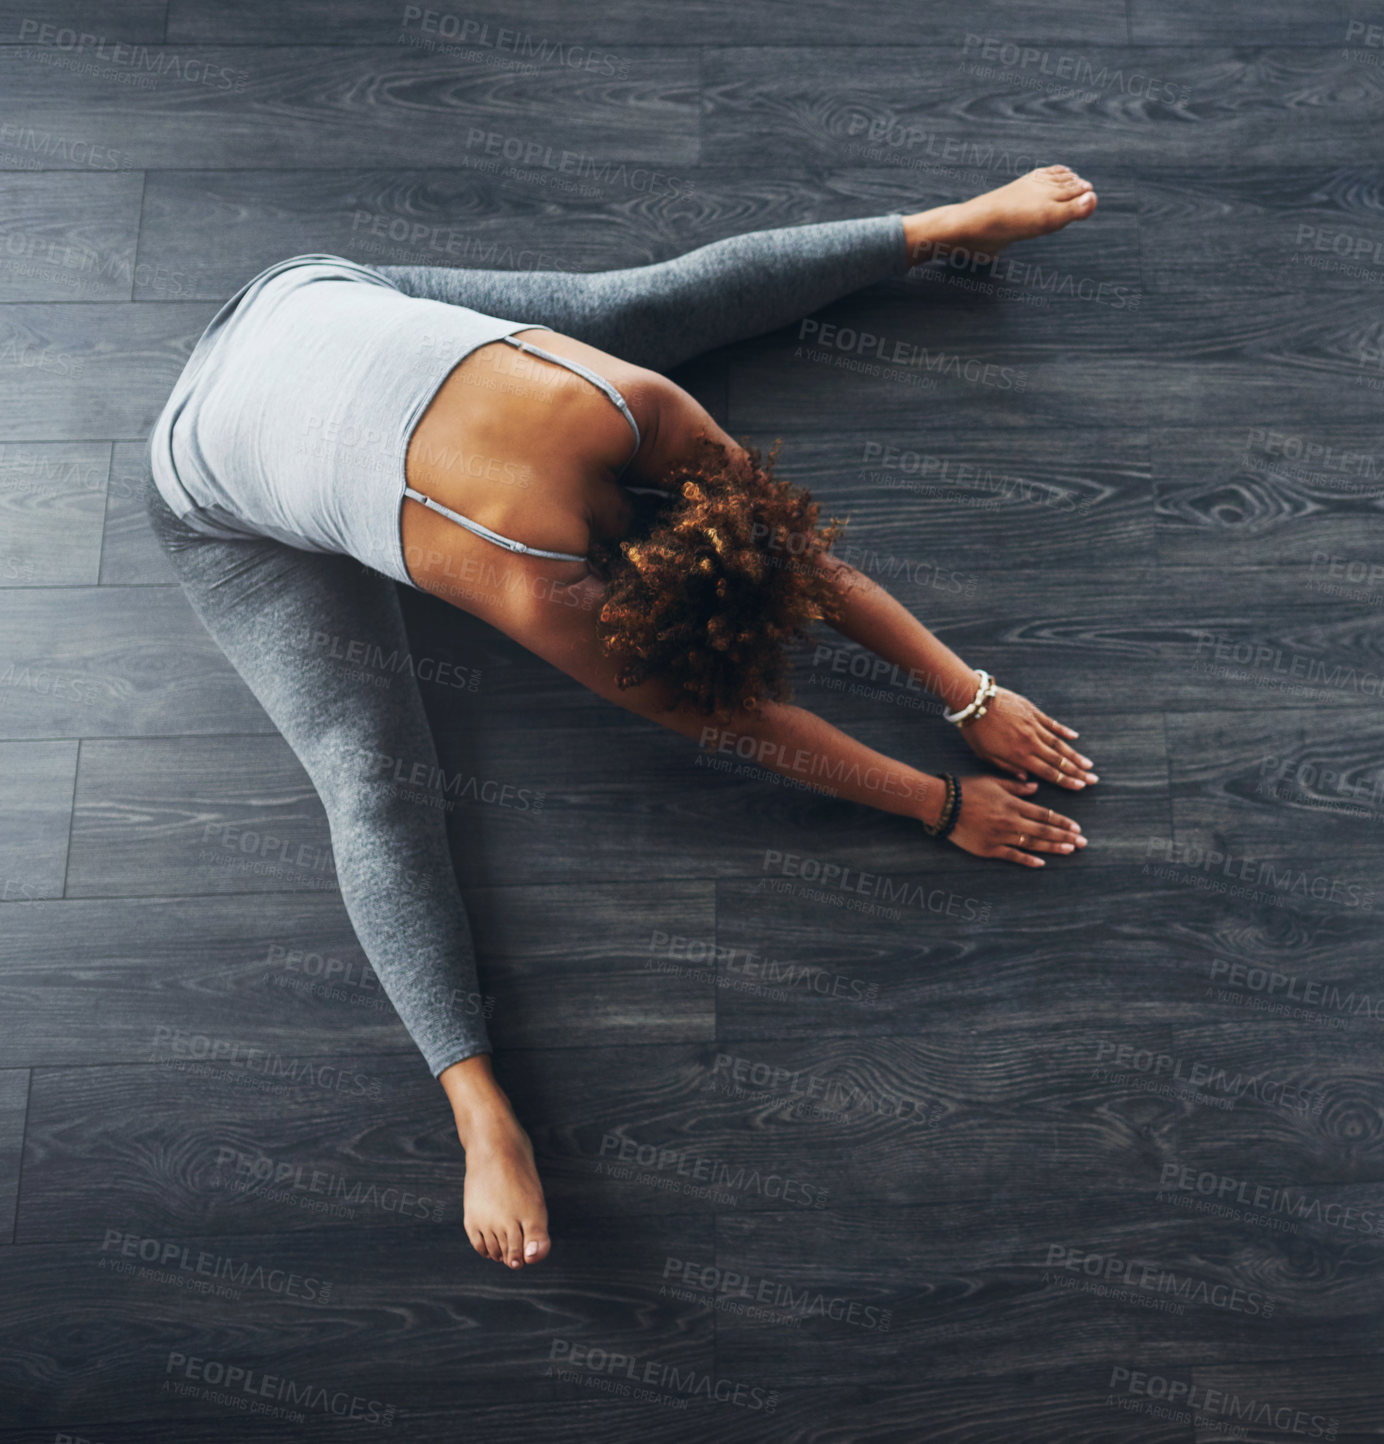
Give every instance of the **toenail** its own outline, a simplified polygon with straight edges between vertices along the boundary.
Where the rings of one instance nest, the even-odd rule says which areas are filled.
[[[532,1257],[537,1254],[539,1245],[536,1241],[530,1242],[526,1245],[525,1252],[526,1257]]]

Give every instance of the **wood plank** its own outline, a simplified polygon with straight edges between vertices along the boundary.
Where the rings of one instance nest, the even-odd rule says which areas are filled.
[[[400,35],[479,53],[498,67],[509,61],[555,67],[587,64],[580,47],[614,46],[633,68],[640,47],[775,43],[784,37],[783,17],[773,8],[736,5],[724,0],[695,0],[674,12],[620,0],[573,21],[573,12],[556,0],[528,0],[503,6],[487,5],[461,12],[434,11],[432,19],[384,14],[367,0],[327,5],[321,0],[294,0],[281,6],[258,0],[236,7],[173,0],[169,15],[168,40],[204,43],[239,39],[247,30],[268,43],[314,43],[329,29],[333,44],[372,44]],[[963,14],[941,8],[910,11],[876,0],[857,5],[833,1],[793,16],[793,35],[805,43],[834,45],[866,33],[882,44],[914,44],[953,38],[984,23],[1012,38],[1122,41],[1127,37],[1124,8],[1111,0],[1073,0],[1058,9],[1028,0],[980,3]],[[593,62],[604,65],[605,55],[598,50]]]
[[[425,1225],[360,1229],[349,1268],[329,1233],[318,1231],[273,1236],[148,1233],[115,1205],[101,1230],[76,1241],[0,1250],[7,1300],[5,1334],[64,1360],[63,1404],[77,1416],[102,1409],[115,1421],[166,1412],[170,1423],[185,1412],[213,1418],[227,1411],[216,1397],[182,1408],[161,1382],[180,1373],[170,1356],[214,1358],[297,1381],[302,1402],[306,1383],[354,1394],[365,1370],[388,1380],[395,1427],[417,1406],[465,1408],[496,1401],[518,1386],[533,1398],[553,1397],[557,1387],[543,1379],[553,1337],[661,1358],[685,1371],[709,1372],[712,1364],[712,1321],[699,1309],[673,1299],[651,1304],[646,1282],[667,1252],[685,1242],[710,1250],[710,1224],[692,1217],[648,1221],[636,1235],[609,1222],[591,1221],[574,1229],[563,1253],[554,1248],[546,1276],[511,1277],[476,1255],[460,1226]],[[45,1276],[54,1295],[80,1299],[85,1326],[104,1346],[69,1355],[59,1316],[37,1309]],[[44,1419],[52,1386],[44,1371],[30,1368],[9,1398],[12,1419]],[[344,1323],[378,1336],[345,1366],[336,1332]],[[379,1327],[402,1306],[410,1322]],[[197,1284],[218,1284],[228,1296],[198,1290]]]
[[[848,1210],[990,1199],[1022,1180],[1027,1194],[1137,1188],[1157,1172],[1162,1145],[1142,1127],[1152,1114],[1147,1090],[1093,1076],[1098,1050],[1088,1028],[998,1024],[853,1042],[763,1044],[759,1056],[794,1071],[841,1078],[890,1108],[854,1106],[845,1117],[808,1120],[708,1090],[720,1044],[505,1050],[495,1070],[532,1138],[556,1237],[570,1216]],[[373,1201],[367,1186],[408,1188],[438,1200],[458,1200],[462,1155],[446,1101],[416,1057],[357,1053],[309,1059],[312,1066],[196,1062],[175,1038],[153,1063],[44,1069],[34,1077],[17,1242],[36,1243],[91,1236],[117,1205],[135,1229],[245,1233],[405,1225]],[[307,1207],[302,1196],[238,1189],[241,1152],[289,1166],[331,1171],[338,1202],[356,1200],[354,1219]],[[1165,1055],[1172,1050],[1168,1028],[1109,1026],[1102,1040]],[[79,1180],[95,1171],[122,1179],[118,1192],[84,1190]],[[922,1099],[930,1111],[900,1116],[899,1100]]]
[[[1250,565],[1307,566],[1310,590],[1323,599],[1335,599],[1343,611],[1376,610],[1384,591],[1384,571],[1377,570],[1372,526],[1384,505],[1384,461],[1374,429],[1281,426],[1269,415],[1258,424],[1236,427],[1160,428],[1151,442],[1158,560],[1181,568]]]
[[[0,535],[0,587],[67,586],[95,583],[101,555],[101,532],[110,463],[110,447],[101,443],[27,444],[0,445],[0,513],[5,523]]]
[[[172,732],[274,732],[273,723],[197,617],[177,584],[126,587],[54,586],[20,587],[0,594],[0,633],[8,641],[0,655],[1,735],[24,739],[51,736],[167,735]]]
[[[205,302],[167,302],[148,305],[71,301],[11,304],[0,311],[0,382],[13,402],[0,420],[0,441],[78,441],[145,440],[197,340],[218,307]]]
[[[27,1069],[0,1069],[0,1255],[13,1239],[20,1182],[25,1121],[27,1114],[30,1075]]]
[[[6,780],[4,799],[4,826],[0,832],[0,902],[18,902],[61,897],[68,858],[71,811],[78,747],[74,741],[48,740],[27,742],[0,741],[0,773]],[[0,692],[0,701],[7,710],[13,704],[12,687]]]
[[[233,1025],[236,1039],[276,1054],[303,1056],[390,1052],[419,1058],[376,972],[360,946],[338,894],[262,896],[250,912],[238,897],[14,902],[5,909],[5,944],[0,959],[0,999],[13,1027],[0,1041],[0,1068],[144,1062],[161,1039],[177,1035],[213,1036]],[[580,888],[510,887],[470,890],[467,897],[482,993],[457,996],[452,1005],[459,1018],[483,1015],[497,1047],[537,1047],[710,1039],[716,1020],[714,980],[650,968],[650,935],[709,936],[714,928],[711,888],[706,884],[624,883]]]
[[[1069,69],[1044,78],[1040,60],[1026,61],[1018,36],[1000,34],[991,59],[984,44],[833,47],[742,46],[708,49],[703,155],[713,163],[778,166],[842,165],[850,158],[915,170],[938,163],[1005,177],[1057,158],[1095,180],[1104,172],[1125,177],[1210,164],[1312,165],[1336,147],[1355,158],[1355,148],[1341,144],[1349,126],[1375,124],[1384,101],[1384,86],[1337,49],[1179,46],[1159,50],[1154,68],[1144,47],[1073,46]],[[1237,94],[1255,97],[1252,110],[1233,102]]]
[[[730,419],[732,432],[771,435],[786,428],[821,426],[821,417],[866,407],[881,425],[931,431],[953,428],[1056,428],[1236,425],[1318,430],[1327,416],[1338,426],[1367,425],[1384,382],[1371,322],[1354,297],[1341,294],[1236,296],[1146,295],[1133,322],[1114,309],[1060,297],[1043,310],[1010,302],[996,308],[934,291],[915,309],[869,291],[833,305],[769,337],[747,341],[731,361]]]
[[[32,55],[0,50],[0,85],[13,108],[36,127],[97,134],[141,168],[297,166],[310,153],[316,165],[456,165],[461,152],[486,168],[503,169],[506,146],[524,168],[566,177],[585,164],[692,163],[697,159],[697,57],[669,49],[645,51],[634,83],[567,68],[531,75],[458,64],[454,57],[385,42],[366,47],[339,47],[320,37],[311,45],[240,44],[151,46],[93,61],[94,75],[33,63]],[[151,86],[128,83],[134,75],[156,82]]]
[[[1022,544],[997,523],[976,540],[1008,548],[1006,570],[978,572],[974,593],[935,586],[924,555],[912,570],[897,566],[888,589],[954,651],[1081,732],[1088,755],[1098,758],[1094,718],[1130,713],[1129,696],[1138,696],[1143,710],[1239,712],[1260,707],[1366,707],[1378,691],[1378,618],[1373,610],[1347,610],[1322,590],[1322,567],[1155,568],[1104,569],[1093,564],[1069,571],[1014,553]],[[933,699],[905,667],[875,671],[872,657],[853,662],[854,649],[823,624],[793,650],[795,700],[891,756],[914,743],[918,720],[932,717]],[[460,619],[452,633],[453,645],[467,638],[467,658],[482,671],[482,686],[466,703],[468,730],[502,722],[508,728],[550,725],[637,727],[563,674]],[[921,747],[901,755],[935,772],[950,759],[971,768],[975,757],[948,727],[932,724]],[[464,724],[449,712],[440,696],[430,701],[435,730],[448,734]],[[437,612],[419,648],[442,636],[447,612]],[[837,684],[852,681],[852,667],[870,690],[854,696]],[[828,507],[839,504],[822,488]]]
[[[100,558],[100,582],[102,586],[156,584],[178,585],[177,577],[152,528],[145,502],[145,487],[150,467],[147,448],[143,443],[117,442],[111,449],[110,478],[106,488],[104,522]]]
[[[1144,285],[1151,291],[1242,293],[1298,289],[1309,295],[1325,290],[1368,294],[1384,280],[1384,228],[1374,198],[1379,181],[1378,172],[1366,165],[1336,167],[1324,173],[1320,166],[1191,167],[1181,179],[1154,175],[1140,182],[1138,198]]]
[[[313,785],[286,741],[274,735],[159,738],[131,741],[97,739],[84,742],[72,810],[72,833],[66,891],[68,897],[336,891],[337,882],[326,816]]]
[[[41,17],[33,13],[34,8],[21,0],[4,0],[0,5],[0,43],[33,45],[57,42],[53,40],[45,41],[44,25],[60,29],[78,28],[84,32],[94,31],[111,43],[115,41],[157,43],[163,39],[168,0],[56,0],[44,6]]]
[[[730,1217],[717,1220],[717,1266],[746,1278],[786,1286],[798,1300],[819,1294],[868,1307],[893,1307],[887,1333],[845,1323],[790,1302],[765,1309],[763,1319],[718,1310],[718,1359],[727,1371],[761,1379],[788,1395],[804,1384],[896,1381],[899,1355],[927,1354],[929,1380],[967,1379],[974,1398],[988,1382],[975,1357],[975,1342],[1002,1350],[1015,1367],[1042,1369],[1045,1341],[1060,1332],[1068,1369],[1087,1363],[1088,1405],[1103,1404],[1114,1427],[1108,1362],[1101,1385],[1094,1380],[1100,1361],[1133,1359],[1163,1375],[1182,1372],[1188,1359],[1240,1362],[1235,1350],[1325,1357],[1352,1352],[1351,1327],[1376,1330],[1368,1292],[1378,1285],[1379,1258],[1374,1248],[1356,1268],[1314,1271],[1299,1255],[1324,1241],[1325,1230],[1309,1224],[1298,1242],[1242,1222],[1228,1222],[1114,1193],[1077,1198],[1011,1198],[966,1209],[943,1205],[882,1211],[870,1217],[781,1213],[773,1221]],[[969,1239],[962,1258],[950,1240],[957,1229]],[[802,1318],[789,1335],[783,1314]],[[1111,1260],[1109,1283],[1097,1278]]]
[[[1348,1354],[1336,1360],[1305,1359],[1298,1363],[1283,1359],[1194,1369],[1192,1379],[1202,1390],[1203,1399],[1213,1389],[1223,1397],[1219,1412],[1227,1417],[1246,1416],[1249,1401],[1277,1403],[1285,1394],[1285,1380],[1290,1379],[1292,1404],[1307,1415],[1307,1428],[1335,1429],[1338,1438],[1368,1438],[1377,1432],[1381,1401],[1378,1375],[1368,1356]],[[1199,1435],[1197,1444],[1209,1444],[1210,1435]],[[1256,1408],[1254,1417],[1263,1418],[1261,1408]]]
[[[32,175],[7,174],[0,183],[5,208],[0,218],[0,301],[114,301],[131,299],[140,276],[169,299],[170,276],[143,268],[136,256],[143,178],[139,173],[113,171],[93,174],[74,171],[51,171]],[[41,24],[52,23],[46,15]]]
[[[1326,711],[1306,725],[1302,711],[1266,706],[1232,723],[1220,715],[1184,714],[1168,718],[1173,815],[1177,841],[1184,849],[1216,847],[1236,857],[1213,872],[1233,880],[1242,859],[1281,860],[1299,868],[1307,861],[1377,856],[1384,819],[1384,783],[1379,774],[1380,727],[1371,719],[1353,715],[1349,724],[1339,711]],[[1329,886],[1307,884],[1311,892],[1334,896]],[[1384,905],[1376,887],[1373,906]],[[1368,907],[1361,891],[1356,905]]]
[[[1299,5],[1295,0],[1273,0],[1257,9],[1253,21],[1230,10],[1219,10],[1195,4],[1192,0],[1173,0],[1169,3],[1154,3],[1150,0],[1131,0],[1129,11],[1131,38],[1135,43],[1154,45],[1184,45],[1191,40],[1244,45],[1282,44],[1331,46],[1342,43],[1345,34],[1350,0],[1330,0],[1310,6]]]
[[[1384,1151],[1379,1130],[1378,1018],[1359,1015],[1366,1025],[1346,1030],[1305,1027],[1295,1020],[1249,1013],[1244,1018],[1174,1024],[1172,1052],[1175,1059],[1203,1061],[1216,1075],[1208,1088],[1237,1098],[1233,1110],[1192,1109],[1177,1132],[1177,1162],[1196,1168],[1210,1168],[1256,1184],[1310,1186],[1313,1194],[1334,1185],[1359,1185],[1361,1196],[1351,1201],[1379,1211],[1384,1173]],[[1379,1256],[1373,1220],[1331,1221],[1319,1209],[1302,1226],[1316,1235],[1318,1222],[1347,1279],[1346,1259],[1357,1257],[1362,1265]],[[1379,997],[1379,973],[1376,969],[1371,1001]]]

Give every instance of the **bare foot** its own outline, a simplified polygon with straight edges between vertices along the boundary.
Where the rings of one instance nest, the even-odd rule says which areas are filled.
[[[1089,215],[1096,209],[1097,198],[1091,184],[1064,165],[1052,165],[1035,170],[1003,186],[963,202],[904,217],[911,264],[918,264],[938,253],[939,248],[962,246],[992,256],[1016,241],[1052,232]]]
[[[549,1253],[548,1219],[543,1190],[537,1174],[531,1141],[507,1105],[470,1124],[462,1140],[465,1149],[464,1228],[477,1253],[513,1268],[540,1261]]]

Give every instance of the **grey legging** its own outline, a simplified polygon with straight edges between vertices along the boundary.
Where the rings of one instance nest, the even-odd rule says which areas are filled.
[[[343,902],[367,958],[434,1076],[461,1059],[492,1050],[481,1010],[470,924],[450,860],[442,809],[405,798],[373,765],[381,754],[416,759],[438,778],[437,756],[415,677],[407,668],[395,673],[388,688],[362,687],[301,639],[325,628],[365,644],[368,655],[407,655],[408,649],[395,583],[346,556],[303,551],[268,538],[220,540],[194,532],[179,521],[149,480],[146,492],[151,523],[195,611],[297,755],[325,806]],[[374,266],[407,294],[467,306],[487,314],[541,323],[636,364],[664,371],[702,352],[783,326],[836,298],[908,268],[902,217],[888,216],[754,232],[707,245],[668,262],[605,273],[503,272],[420,266]]]

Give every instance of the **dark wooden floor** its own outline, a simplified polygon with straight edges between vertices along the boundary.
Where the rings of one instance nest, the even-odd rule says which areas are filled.
[[[1384,847],[1384,438],[1383,14],[1355,0],[782,4],[767,0],[433,9],[361,0],[0,0],[0,1018],[0,1441],[394,1440],[1041,1441],[1384,1439],[1384,973],[1377,918]],[[842,348],[800,349],[796,327],[694,363],[680,377],[736,435],[784,442],[780,468],[850,518],[854,553],[964,656],[1078,728],[1103,782],[1065,805],[1090,834],[1086,854],[1031,872],[933,845],[909,824],[736,771],[707,769],[687,741],[628,715],[431,597],[404,596],[416,652],[481,669],[476,692],[425,689],[445,767],[543,791],[541,813],[474,804],[452,818],[453,853],[476,929],[500,1075],[533,1135],[552,1211],[552,1259],[513,1276],[474,1256],[460,1228],[463,1159],[443,1097],[393,1013],[370,988],[330,870],[324,812],[301,766],[186,604],[142,514],[143,442],[196,336],[228,293],[274,259],[311,250],[382,262],[603,267],[645,263],[744,229],[926,207],[1060,158],[1095,181],[1102,203],[1091,223],[1016,249],[1003,281],[936,268],[862,292],[815,317],[958,358],[941,373],[852,371]],[[802,650],[798,698],[889,753],[938,772],[970,753],[905,687],[847,692],[851,655]],[[169,1029],[227,1039],[361,1075],[359,1092],[167,1066]],[[966,380],[976,363],[1007,369],[1008,387]],[[301,1423],[267,1410],[291,1387]],[[528,155],[507,175],[488,150]]]

